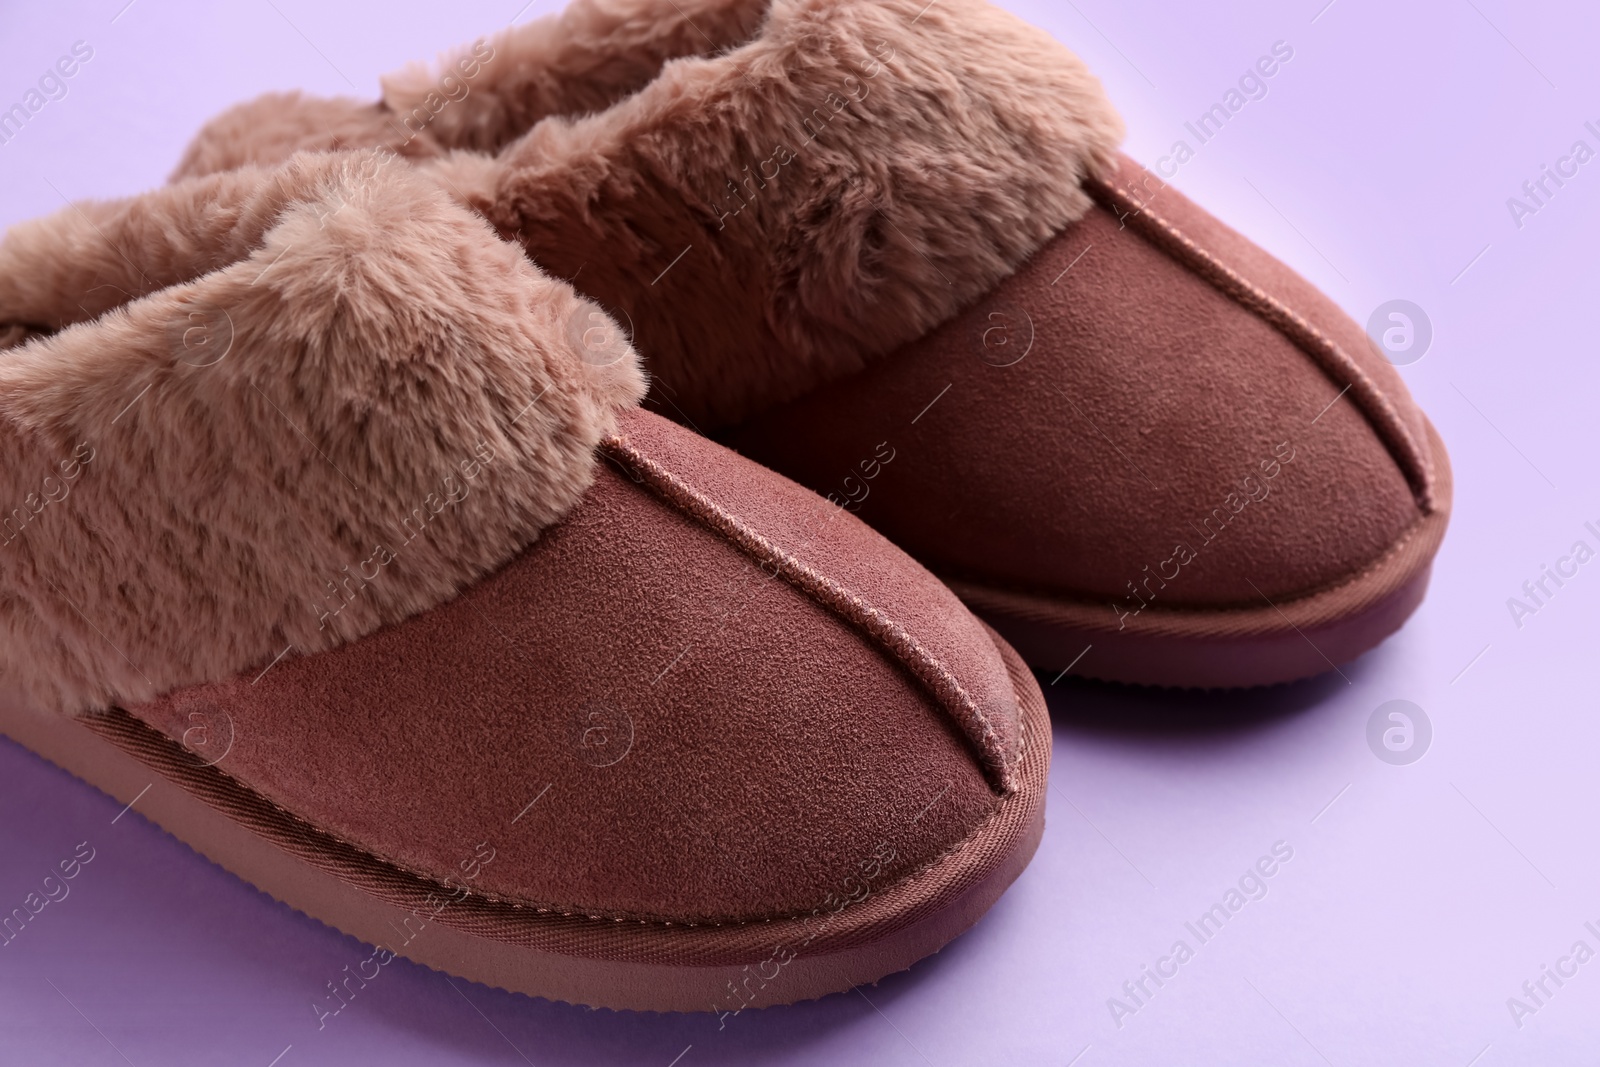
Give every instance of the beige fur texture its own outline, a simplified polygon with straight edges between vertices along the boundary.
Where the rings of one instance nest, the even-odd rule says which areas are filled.
[[[322,651],[443,602],[511,558],[579,500],[593,477],[596,445],[645,387],[635,356],[593,306],[538,269],[425,176],[384,152],[298,155],[280,170],[248,170],[178,184],[130,201],[81,205],[13,230],[0,245],[0,336],[20,341],[0,355],[0,680],[48,706],[71,711],[146,700],[171,688],[265,668],[281,655]]]
[[[249,166],[275,166],[300,151],[325,152],[382,147],[410,159],[429,159],[443,152],[424,125],[408,125],[381,103],[371,104],[344,98],[316,98],[297,92],[270,93],[229,109],[204,125],[185,151],[171,178],[174,182]]]
[[[758,37],[722,55],[676,59],[647,87],[602,113],[544,119],[500,154],[502,171],[492,202],[475,205],[507,235],[516,235],[540,264],[631,320],[663,405],[709,433],[845,374],[925,333],[986,293],[1088,207],[1083,178],[1109,169],[1123,126],[1078,58],[1043,33],[982,0],[774,0]]]
[[[580,115],[603,110],[650,84],[668,61],[682,57],[710,55],[743,44],[758,32],[771,0],[582,0],[580,0],[558,13],[500,32],[488,41],[447,53],[434,69],[417,63],[382,79],[384,104],[394,113],[404,115],[436,114],[428,130],[442,147],[494,152],[550,115]],[[463,78],[476,52],[492,54],[476,79]],[[464,94],[448,83],[452,79],[466,83]]]
[[[1124,128],[1097,81],[1074,55],[1043,32],[982,0],[663,0],[577,0],[565,13],[491,40],[495,51],[463,98],[439,110],[428,129],[442,147],[494,147],[527,126],[491,163],[461,152],[423,163],[550,271],[627,319],[652,374],[660,409],[709,433],[855,370],[941,324],[993,288],[1088,207],[1084,177],[1108,172]],[[424,87],[461,68],[463,51],[430,77],[415,70],[388,80],[388,104],[402,110],[427,99]]]
[[[270,93],[230,108],[203,126],[185,152],[173,175],[174,181],[255,165],[281,162],[296,152],[384,146],[414,160],[433,158],[448,148],[495,152],[547,116],[583,114],[604,109],[649,84],[669,59],[720,51],[750,39],[762,22],[770,0],[674,0],[676,12],[663,0],[578,0],[560,13],[533,20],[445,53],[435,66],[415,62],[382,79],[383,99],[375,105],[344,98],[313,98],[297,92]]]

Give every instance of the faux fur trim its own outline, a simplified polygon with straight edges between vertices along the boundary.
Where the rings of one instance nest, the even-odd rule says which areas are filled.
[[[579,115],[603,110],[650,84],[670,59],[715,53],[744,43],[757,33],[771,0],[637,0],[579,0],[562,11],[500,32],[490,39],[446,54],[434,68],[415,63],[382,79],[384,102],[392,113],[405,117],[431,116],[428,132],[442,147],[494,152],[524,133],[537,122],[550,115]]]
[[[130,201],[82,205],[12,231],[0,248],[0,335],[21,324],[31,338],[0,353],[0,680],[65,711],[146,700],[173,688],[267,667],[283,654],[319,652],[441,603],[511,558],[578,501],[592,480],[597,442],[615,429],[615,410],[638,402],[644,387],[635,356],[596,308],[541,272],[424,176],[380,153],[298,156],[279,171],[248,170],[179,184]]]
[[[443,151],[424,125],[409,125],[383,105],[342,98],[316,98],[297,92],[271,93],[228,109],[204,125],[188,146],[171,178],[172,182],[252,166],[277,166],[299,151],[324,152],[381,147],[413,160],[437,157]]]
[[[857,370],[937,326],[989,291],[1091,205],[1081,185],[1088,175],[1110,172],[1123,127],[1096,80],[1076,57],[1045,34],[982,0],[774,0],[758,37],[728,53],[669,61],[651,84],[602,113],[545,119],[502,152],[494,195],[476,205],[507,235],[516,235],[540,264],[631,319],[666,410],[709,432]],[[654,0],[663,30],[682,24],[671,0]]]
[[[314,98],[298,92],[270,93],[229,108],[202,126],[185,151],[170,180],[177,181],[255,165],[277,165],[299,151],[328,151],[381,146],[413,160],[433,159],[451,148],[495,152],[549,115],[576,115],[604,109],[649,84],[669,59],[716,52],[748,40],[764,19],[769,0],[676,0],[678,13],[666,19],[661,0],[581,0],[560,13],[540,18],[448,52],[433,66],[414,62],[382,79],[383,99],[374,104],[343,98]]]
[[[460,151],[417,157],[545,267],[630,320],[665,412],[710,432],[859,369],[943,323],[988,292],[1090,207],[1083,180],[1112,172],[1123,124],[1082,62],[1045,33],[980,0],[577,0],[565,11],[456,52],[432,75],[413,67],[386,80],[386,103],[443,150],[504,147],[494,164]],[[191,156],[220,159],[230,152],[193,149]]]

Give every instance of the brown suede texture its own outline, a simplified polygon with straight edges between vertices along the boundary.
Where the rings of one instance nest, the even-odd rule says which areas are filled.
[[[1365,412],[1340,392],[1349,383],[1326,371],[1284,332],[1102,205],[1064,231],[1020,272],[958,318],[858,375],[750,420],[726,439],[744,453],[841,502],[938,573],[993,587],[1106,604],[1109,619],[1141,607],[1212,609],[1290,599],[1348,580],[1389,550],[1421,516],[1416,496]],[[1157,200],[1162,215],[1230,266],[1339,338],[1421,435],[1421,419],[1397,375],[1370,350],[1359,328],[1304,281],[1170,189]]]
[[[1360,325],[1328,296],[1266,250],[1210,214],[1152,172],[1123,155],[1116,173],[1107,180],[1128,192],[1152,213],[1166,220],[1206,252],[1302,318],[1346,354],[1394,406],[1431,469],[1425,415],[1411,397],[1397,369],[1377,349]]]
[[[850,876],[889,839],[895,858],[875,880],[883,885],[931,862],[969,835],[1000,804],[974,742],[902,664],[829,607],[757,566],[732,544],[608,462],[584,500],[522,556],[454,601],[331,652],[285,660],[261,675],[176,692],[132,712],[177,740],[199,726],[232,739],[217,767],[302,819],[405,869],[442,880],[492,847],[475,887],[496,898],[571,914],[672,922],[742,922],[807,912],[856,886]],[[1015,749],[1017,701],[1003,661],[980,625],[937,580],[863,525],[780,478],[658,417],[636,410],[619,420],[626,444],[895,620],[953,672]]]

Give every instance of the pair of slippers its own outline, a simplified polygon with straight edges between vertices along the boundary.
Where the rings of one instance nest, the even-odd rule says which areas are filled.
[[[117,796],[271,895],[395,955],[506,989],[602,1007],[726,1012],[817,997],[905,969],[969,927],[1022,871],[1041,838],[1051,730],[1034,669],[1162,686],[1252,686],[1308,677],[1359,655],[1396,629],[1421,600],[1450,509],[1449,463],[1436,433],[1359,327],[1309,284],[1116,151],[1123,126],[1083,63],[1048,36],[980,0],[578,0],[567,10],[388,79],[378,105],[272,94],[205,126],[167,187],[13,228],[0,258],[0,678],[19,694],[0,710],[0,730]]]

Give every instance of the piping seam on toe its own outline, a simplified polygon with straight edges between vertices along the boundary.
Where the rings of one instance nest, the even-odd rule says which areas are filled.
[[[1016,790],[1014,773],[1000,749],[992,722],[946,664],[881,609],[789,553],[637,449],[627,438],[617,433],[602,440],[601,449],[670,505],[711,529],[763,566],[773,565],[788,582],[870,638],[919,680],[970,739],[969,722],[976,722],[981,732],[976,748],[986,775],[1004,796]]]
[[[1350,388],[1409,482],[1419,507],[1426,515],[1435,511],[1434,472],[1411,431],[1387,396],[1339,344],[1283,303],[1221,261],[1120,184],[1108,179],[1090,178],[1084,188],[1112,202],[1111,207],[1126,210],[1122,218],[1145,219],[1148,226],[1186,251],[1203,268],[1198,272],[1217,289],[1260,316],[1313,357],[1321,368]]]

